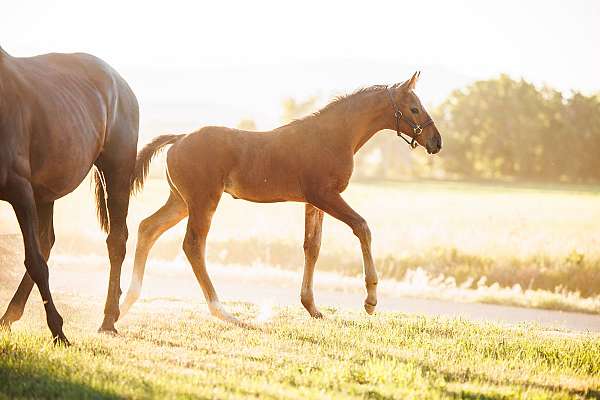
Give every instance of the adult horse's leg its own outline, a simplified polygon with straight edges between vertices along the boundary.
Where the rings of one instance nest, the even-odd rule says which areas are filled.
[[[323,318],[322,313],[315,307],[313,292],[313,275],[316,262],[318,257],[321,244],[321,238],[323,215],[324,212],[310,204],[306,204],[305,211],[305,232],[304,245],[305,261],[304,272],[301,290],[301,301],[303,305],[313,318]]]
[[[26,271],[18,288],[10,302],[8,307],[5,313],[0,320],[0,326],[10,328],[11,324],[19,320],[22,316],[26,303],[34,285],[33,281]],[[54,202],[48,203],[37,203],[37,211],[39,222],[39,233],[38,235],[40,247],[43,258],[47,262],[53,245],[55,240],[53,225],[53,208]]]
[[[364,303],[365,310],[371,315],[374,311],[377,303],[376,288],[378,281],[377,275],[372,257],[371,248],[371,233],[369,228],[367,222],[346,203],[339,193],[332,192],[328,193],[319,193],[317,192],[310,197],[310,203],[339,220],[347,224],[353,231],[360,241],[363,257],[363,264],[367,296]]]
[[[50,292],[49,283],[49,272],[38,240],[39,222],[33,190],[29,181],[20,177],[13,177],[8,186],[9,189],[7,199],[12,206],[14,210],[22,232],[25,252],[25,265],[28,273],[31,278],[38,287],[45,307],[48,325],[52,333],[55,343],[69,344],[62,330],[63,320],[55,306]]]
[[[107,196],[106,204],[109,220],[109,229],[106,241],[110,264],[110,271],[107,297],[104,310],[104,319],[98,332],[106,332],[117,333],[114,325],[119,316],[119,299],[121,294],[120,281],[122,264],[126,253],[126,243],[128,236],[128,231],[126,223],[134,167],[135,163],[136,144],[133,140],[125,143],[112,142],[98,160],[96,164],[104,176]]]
[[[211,314],[224,321],[241,324],[236,318],[226,312],[220,303],[217,295],[206,269],[205,257],[206,237],[210,228],[211,220],[220,198],[222,191],[215,195],[202,195],[188,202],[189,219],[183,245],[183,249],[191,265],[195,275],[200,285],[208,305]]]
[[[162,234],[182,220],[187,214],[187,206],[178,194],[171,190],[168,201],[157,211],[149,217],[143,220],[139,225],[132,280],[124,301],[120,308],[120,317],[126,314],[140,296],[144,272],[149,252],[157,240]]]

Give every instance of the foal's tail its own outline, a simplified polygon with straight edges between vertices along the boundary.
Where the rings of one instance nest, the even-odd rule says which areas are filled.
[[[175,143],[187,134],[180,134],[178,135],[162,135],[155,138],[138,152],[132,184],[132,192],[134,193],[138,192],[142,189],[149,170],[150,163],[156,154],[157,154],[166,146]]]

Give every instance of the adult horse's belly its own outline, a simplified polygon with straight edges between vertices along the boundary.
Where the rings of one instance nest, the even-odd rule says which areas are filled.
[[[67,151],[66,147],[58,151],[53,151],[46,155],[43,160],[37,160],[31,163],[36,166],[32,169],[32,177],[31,181],[37,198],[41,200],[52,201],[64,196],[76,189],[85,178],[92,166],[100,149],[96,147],[97,151],[92,154],[90,146],[80,150],[77,154]]]
[[[38,199],[48,201],[53,201],[73,191],[85,178],[101,151],[105,133],[104,122],[105,118],[100,117],[98,112],[87,112],[78,117],[76,122],[69,118],[61,122],[55,123],[45,129],[38,129],[32,133],[32,141],[30,162],[33,188]],[[93,121],[103,121],[101,123]]]

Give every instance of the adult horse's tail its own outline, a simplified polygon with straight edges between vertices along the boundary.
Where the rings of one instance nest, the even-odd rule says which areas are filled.
[[[166,146],[175,143],[187,134],[180,134],[178,135],[162,135],[155,138],[138,152],[132,183],[132,192],[136,193],[142,189],[149,170],[150,163],[156,154],[157,154]]]
[[[107,195],[106,182],[104,174],[96,165],[94,168],[94,178],[97,213],[98,219],[102,230],[106,233],[108,233],[110,229],[110,221],[107,206]]]

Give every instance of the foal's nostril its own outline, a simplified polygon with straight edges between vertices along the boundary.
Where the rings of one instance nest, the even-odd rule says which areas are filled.
[[[442,145],[441,138],[439,135],[435,135],[430,138],[429,139],[426,146],[427,152],[430,154],[434,154],[438,153],[441,149]]]

